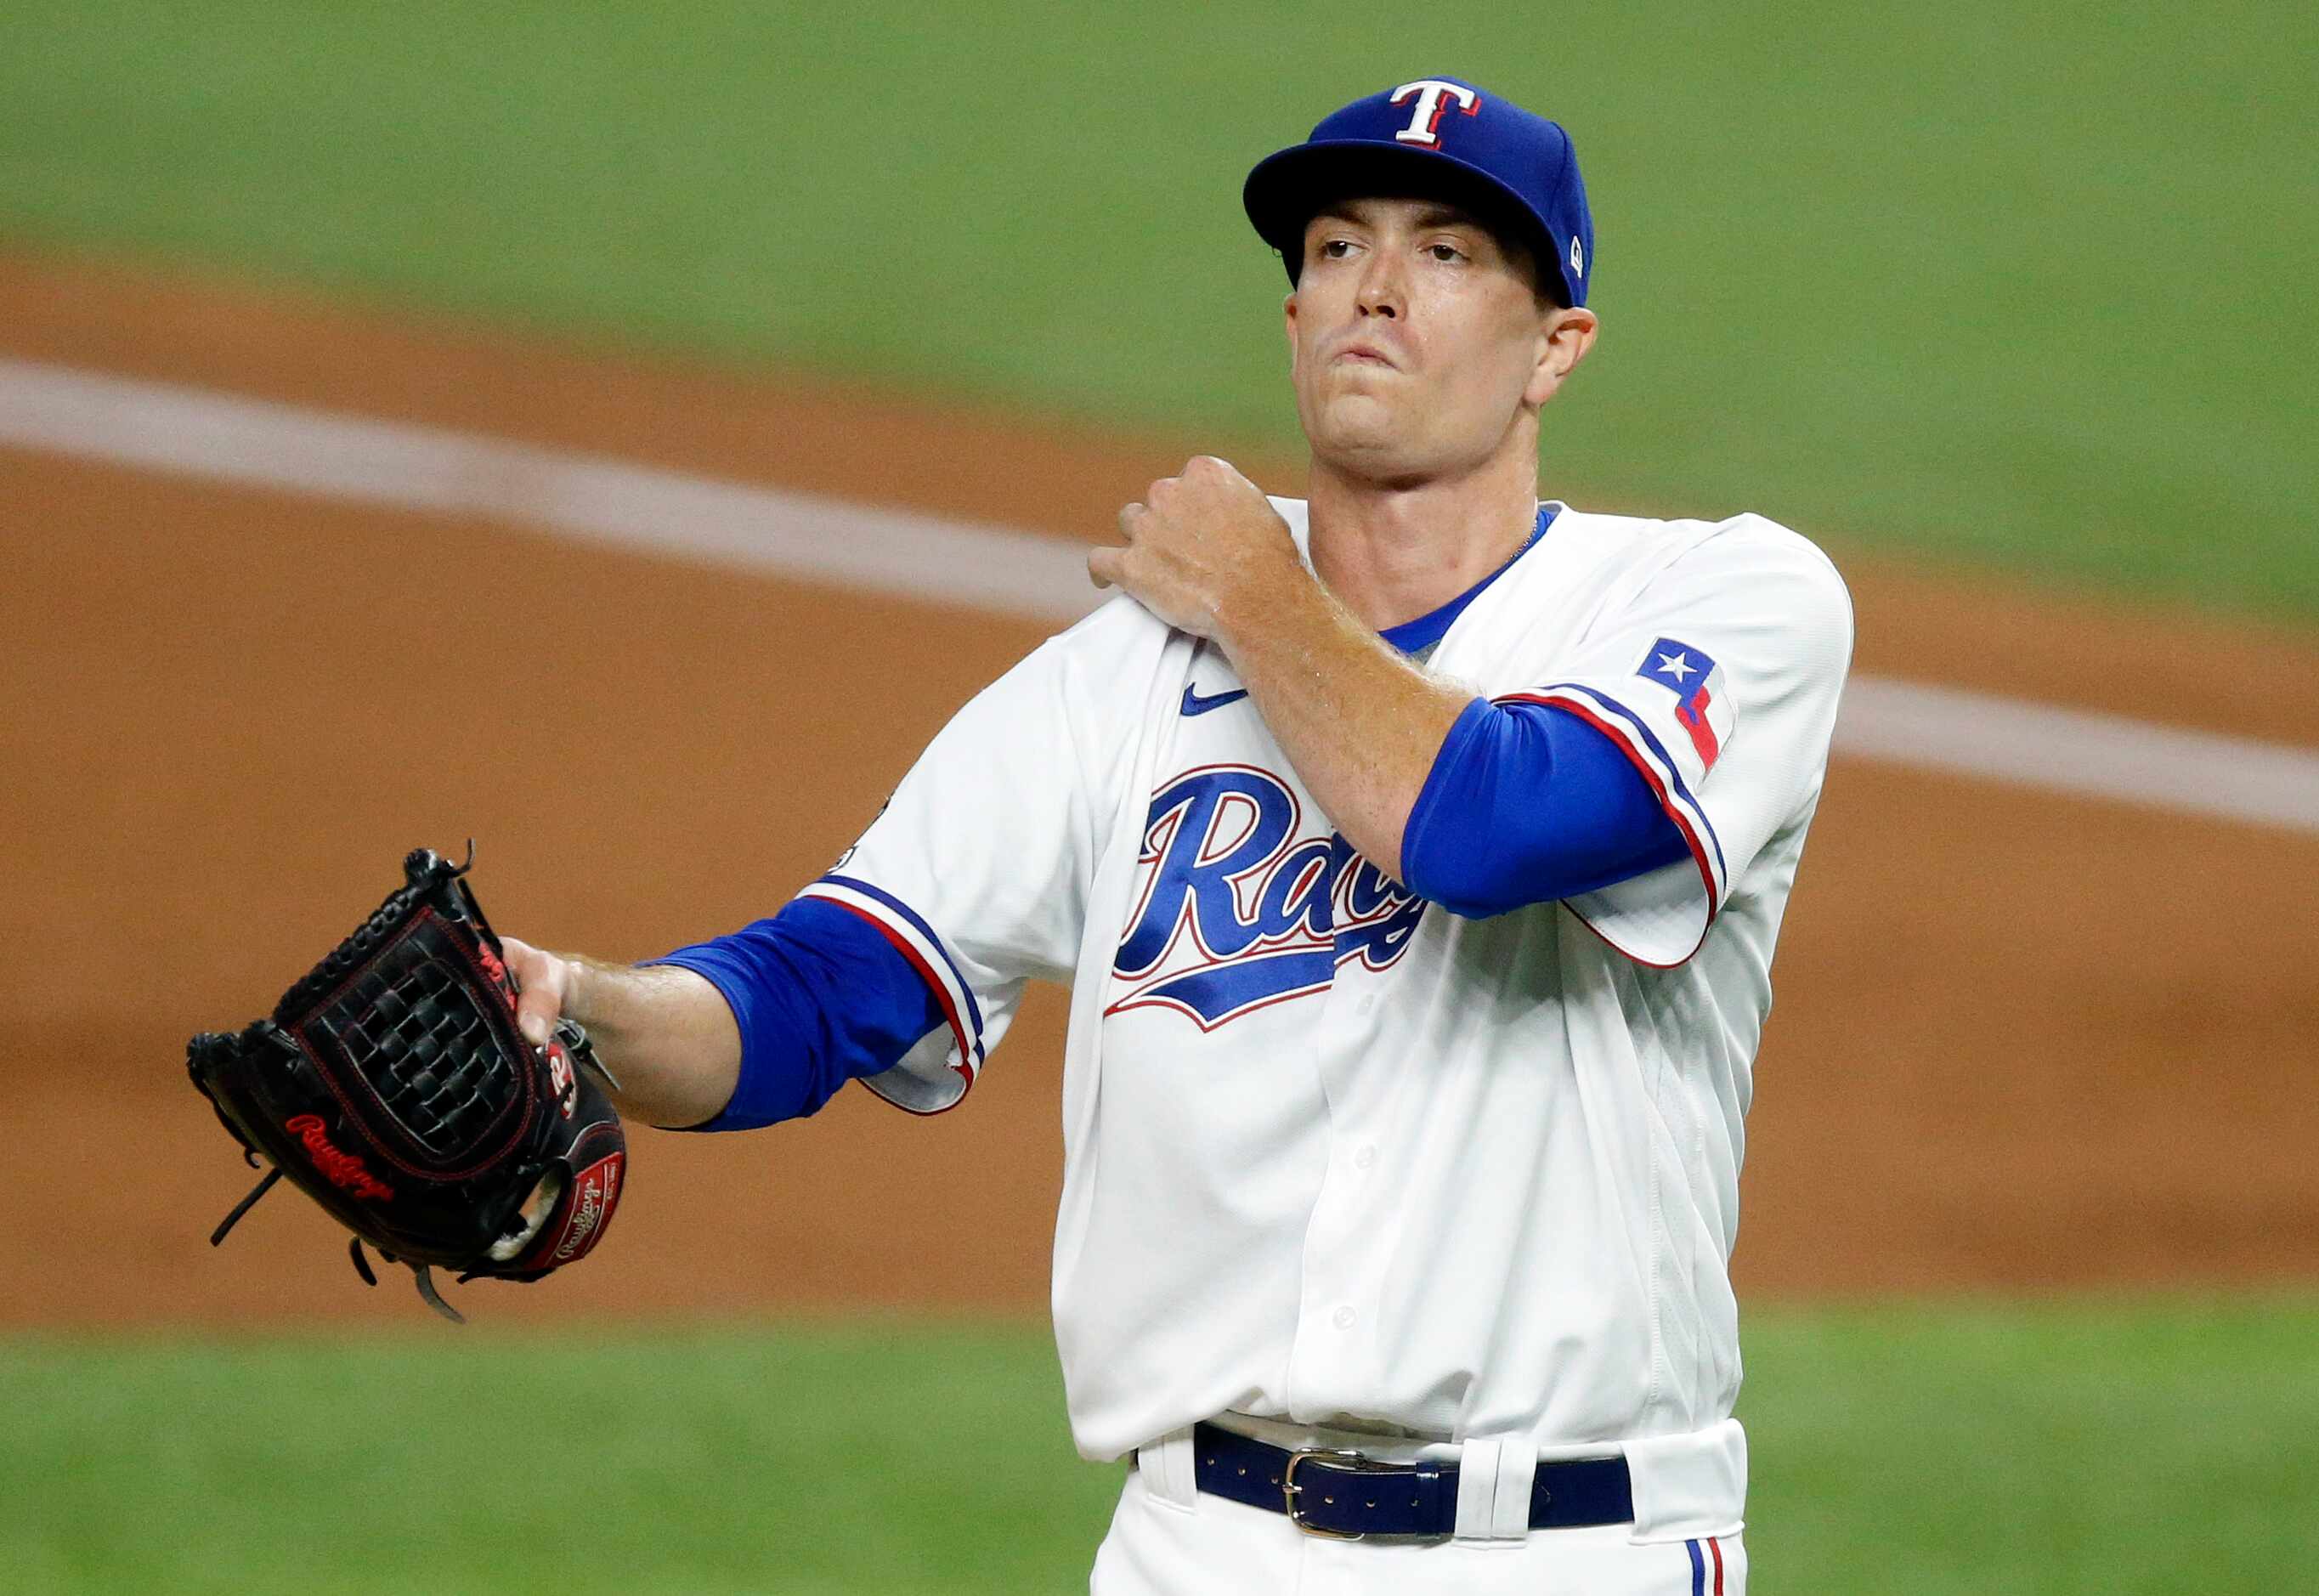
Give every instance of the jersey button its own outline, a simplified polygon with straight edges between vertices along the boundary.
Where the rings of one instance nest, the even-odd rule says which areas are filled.
[[[1357,1316],[1354,1308],[1349,1305],[1340,1305],[1336,1308],[1331,1315],[1331,1322],[1340,1330],[1349,1330],[1354,1325]]]

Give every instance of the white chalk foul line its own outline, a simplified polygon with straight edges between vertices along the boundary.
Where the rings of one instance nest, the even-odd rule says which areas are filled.
[[[0,358],[0,443],[113,464],[396,509],[483,517],[615,547],[1054,623],[1077,619],[1096,603],[1079,546],[1041,535],[871,507],[820,495],[718,482],[595,455]],[[2319,751],[2149,725],[2131,719],[1881,678],[1853,678],[1836,737],[1839,753],[2048,790],[2319,833]]]
[[[1855,675],[1848,683],[1835,740],[1838,753],[2071,794],[2125,801],[2186,813],[2319,833],[2319,753],[2283,744],[2160,726],[2120,717],[1881,678]]]
[[[599,456],[25,362],[0,359],[0,442],[113,464],[383,507],[487,518],[650,554],[1054,621],[1077,620],[1100,596],[1087,581],[1082,556],[1051,537],[871,508],[830,497],[718,482]]]

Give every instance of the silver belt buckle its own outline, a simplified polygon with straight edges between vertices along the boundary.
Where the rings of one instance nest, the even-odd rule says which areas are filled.
[[[1363,1533],[1332,1530],[1312,1524],[1301,1516],[1298,1497],[1310,1487],[1297,1483],[1296,1471],[1303,1463],[1318,1458],[1353,1472],[1393,1472],[1395,1465],[1376,1463],[1357,1452],[1347,1449],[1325,1448],[1299,1448],[1292,1454],[1285,1468],[1281,1484],[1286,1515],[1295,1528],[1311,1537],[1342,1541],[1358,1541],[1367,1538]]]

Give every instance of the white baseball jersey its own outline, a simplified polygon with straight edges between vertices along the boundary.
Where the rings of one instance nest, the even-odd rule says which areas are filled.
[[[1638,1515],[1674,1535],[1728,1534],[1738,1522],[1745,1447],[1729,1418],[1741,1375],[1728,1260],[1735,1237],[1742,1132],[1776,933],[1819,790],[1852,638],[1848,597],[1832,565],[1801,537],[1752,515],[1708,525],[1557,509],[1549,529],[1457,615],[1425,666],[1484,695],[1558,704],[1615,738],[1659,797],[1692,857],[1601,892],[1472,920],[1417,898],[1352,852],[1307,792],[1223,656],[1119,597],[1038,649],[954,717],[838,868],[807,889],[880,919],[931,983],[951,1023],[870,1086],[905,1108],[936,1113],[963,1098],[1034,976],[1073,987],[1063,1096],[1066,1161],[1053,1261],[1053,1315],[1078,1448],[1108,1458],[1223,1412],[1439,1438],[1509,1438],[1548,1449],[1618,1442],[1633,1465]],[[1305,506],[1275,500],[1303,547]]]

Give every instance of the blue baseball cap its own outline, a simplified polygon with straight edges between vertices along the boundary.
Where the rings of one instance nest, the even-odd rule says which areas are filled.
[[[1259,235],[1282,255],[1293,286],[1301,274],[1304,227],[1325,205],[1354,195],[1413,193],[1447,199],[1520,239],[1536,256],[1545,289],[1569,306],[1584,305],[1595,247],[1591,216],[1572,141],[1562,126],[1463,81],[1436,77],[1418,79],[1352,103],[1318,122],[1305,142],[1278,151],[1253,167],[1243,188],[1243,206]]]

